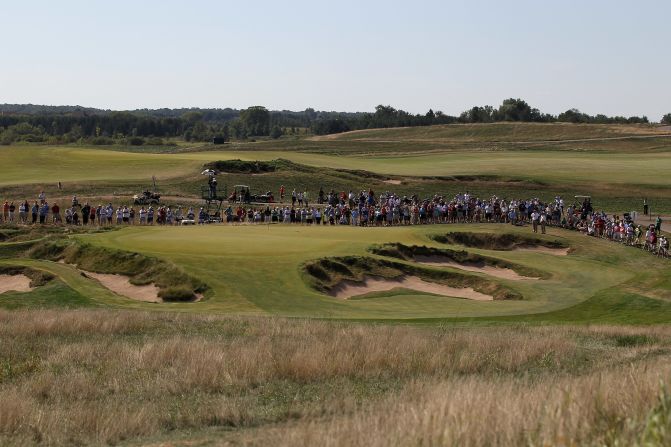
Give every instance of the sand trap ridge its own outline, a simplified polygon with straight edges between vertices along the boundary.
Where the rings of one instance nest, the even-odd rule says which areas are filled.
[[[28,292],[34,289],[30,285],[31,280],[26,276],[22,274],[16,275],[6,275],[2,274],[0,277],[0,294],[7,292],[13,291],[18,292]]]
[[[85,272],[86,275],[96,280],[108,289],[118,294],[135,300],[147,302],[162,302],[162,299],[158,296],[159,288],[153,284],[139,286],[131,284],[129,278],[123,275],[111,274],[104,274],[89,272]]]
[[[399,279],[374,278],[370,277],[365,278],[363,282],[343,281],[331,290],[330,295],[342,299],[346,299],[375,292],[379,292],[402,288],[449,297],[461,298],[484,301],[492,301],[493,297],[476,291],[471,288],[457,288],[431,282],[425,281],[418,277],[412,276],[406,276]]]
[[[447,257],[427,256],[416,256],[415,261],[421,264],[439,267],[451,267],[466,271],[486,274],[495,277],[508,280],[536,280],[540,278],[528,277],[519,274],[513,270],[508,268],[503,268],[486,265],[480,266],[459,264]]]

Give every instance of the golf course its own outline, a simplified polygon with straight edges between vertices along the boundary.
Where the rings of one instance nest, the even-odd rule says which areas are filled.
[[[671,1],[630,2],[426,1],[419,2],[135,1],[37,1],[2,2],[3,49],[0,89],[0,447],[671,447],[671,60],[669,56]]]
[[[332,445],[407,445],[429,435],[420,445],[536,445],[545,443],[665,445],[671,397],[659,383],[668,381],[671,341],[671,261],[645,250],[552,224],[544,234],[532,232],[531,224],[480,222],[369,226],[239,222],[198,225],[52,225],[4,223],[0,230],[0,441],[4,445],[46,444],[169,445],[309,445],[329,439]],[[220,191],[230,193],[238,185],[248,185],[252,192],[309,191],[314,200],[317,190],[368,191],[411,197],[455,196],[467,191],[478,197],[565,199],[568,207],[589,195],[596,210],[619,214],[636,210],[640,225],[654,223],[653,216],[641,216],[644,198],[654,215],[671,213],[671,135],[659,126],[496,123],[356,131],[333,135],[235,141],[221,145],[185,142],[153,147],[30,144],[0,145],[0,197],[18,202],[45,194],[48,201],[66,204],[76,194],[80,203],[132,205],[132,196],[150,187],[161,193],[161,206],[203,207],[204,171],[216,169]],[[463,427],[460,432],[444,432],[445,427]]]

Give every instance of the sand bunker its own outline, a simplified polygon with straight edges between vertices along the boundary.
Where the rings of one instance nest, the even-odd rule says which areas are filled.
[[[22,274],[17,275],[0,275],[0,294],[11,291],[18,292],[28,292],[34,289],[30,285],[31,280],[26,276]]]
[[[552,248],[540,246],[534,247],[517,247],[513,250],[518,251],[524,251],[541,253],[550,254],[558,256],[564,256],[568,255],[570,248]]]
[[[402,183],[402,181],[400,180],[393,179],[389,179],[387,180],[383,180],[382,182],[387,184],[396,185],[401,185]]]
[[[450,267],[471,272],[483,273],[495,277],[508,280],[536,280],[540,278],[522,276],[513,270],[508,268],[503,268],[486,265],[480,266],[460,264],[446,257],[428,256],[416,256],[415,261],[421,264],[439,267]]]
[[[108,289],[118,294],[135,300],[147,302],[162,302],[162,299],[158,296],[159,288],[153,284],[140,286],[131,284],[129,278],[123,275],[109,274],[104,274],[89,272],[85,272],[86,275],[96,280]]]
[[[418,277],[408,276],[397,279],[373,278],[371,277],[365,278],[363,282],[345,281],[341,282],[330,291],[330,295],[342,299],[346,299],[375,292],[379,292],[402,288],[449,297],[461,298],[484,301],[492,301],[493,297],[476,291],[471,288],[457,288],[431,282],[425,281]]]

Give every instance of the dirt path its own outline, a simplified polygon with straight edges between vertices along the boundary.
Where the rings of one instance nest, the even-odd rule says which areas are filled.
[[[374,278],[368,277],[363,282],[343,281],[331,290],[330,295],[341,299],[346,299],[375,292],[389,291],[395,289],[403,288],[421,292],[430,293],[447,297],[462,298],[483,301],[492,301],[493,297],[476,291],[471,288],[457,288],[431,282],[425,281],[418,277],[411,276],[407,276],[399,279],[394,279]]]
[[[26,276],[21,274],[19,275],[0,275],[0,294],[11,291],[20,292],[28,292],[34,289],[30,285],[31,280]]]
[[[641,225],[645,228],[651,224],[655,224],[658,214],[652,214],[652,219],[650,219],[650,216],[646,216],[641,214],[638,215],[635,223]],[[671,233],[671,216],[663,215],[659,215],[662,220],[662,224],[661,229],[665,232]]]
[[[513,280],[517,281],[522,280],[538,280],[538,278],[522,276],[513,270],[508,268],[503,268],[486,265],[482,266],[466,265],[458,263],[446,257],[426,256],[416,256],[415,261],[421,264],[439,267],[449,267],[471,272],[482,273],[495,277],[508,280]]]

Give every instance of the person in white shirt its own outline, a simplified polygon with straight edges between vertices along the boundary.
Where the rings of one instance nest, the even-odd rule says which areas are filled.
[[[536,233],[538,232],[538,225],[540,217],[540,215],[535,209],[531,214],[533,232]]]
[[[547,214],[545,213],[541,213],[539,219],[541,227],[541,231],[543,235],[544,234],[546,233],[546,228]]]

